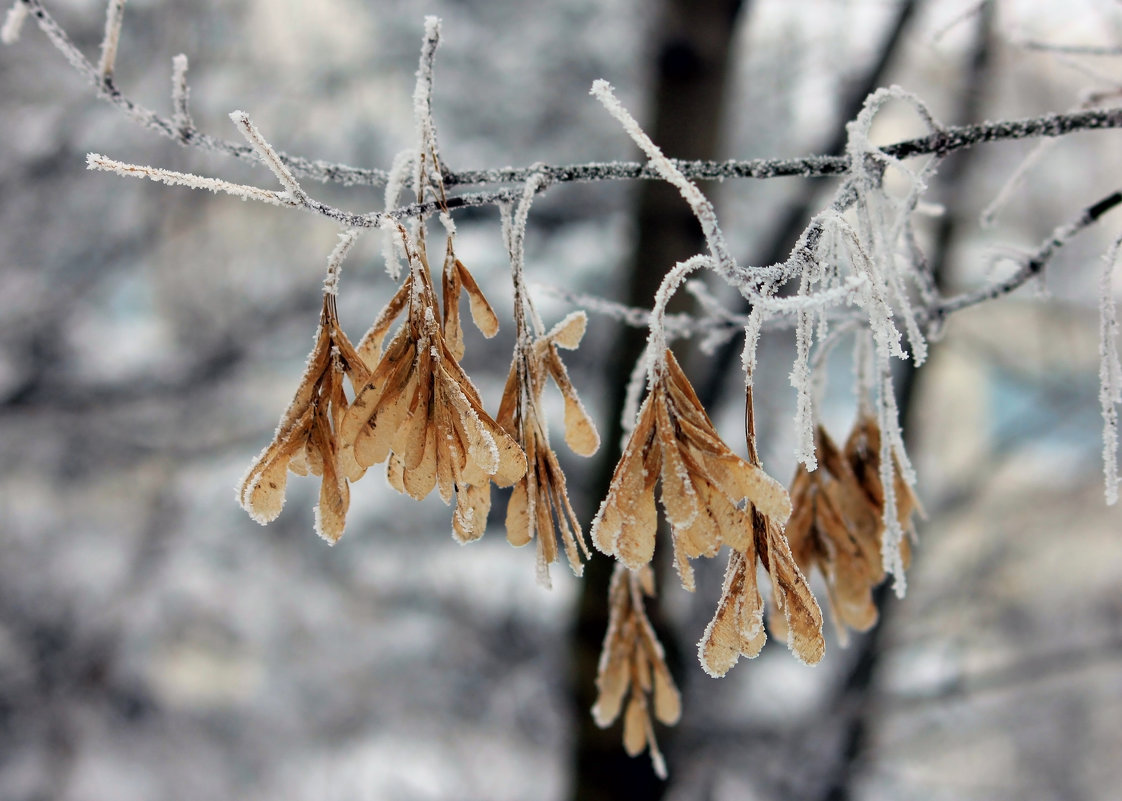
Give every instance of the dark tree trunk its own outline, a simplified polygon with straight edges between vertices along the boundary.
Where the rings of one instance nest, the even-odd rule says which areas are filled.
[[[717,159],[732,36],[743,4],[740,0],[669,0],[664,5],[657,43],[651,110],[645,129],[668,156],[691,159]],[[647,755],[630,758],[623,751],[619,724],[601,731],[588,713],[595,699],[595,677],[599,653],[607,625],[607,592],[613,561],[596,553],[586,569],[572,635],[574,716],[577,724],[571,797],[583,801],[661,799],[666,785],[654,775]],[[703,250],[704,243],[699,224],[677,190],[660,181],[641,182],[638,203],[638,237],[628,275],[626,303],[649,308],[660,280],[673,264]],[[581,518],[589,521],[606,490],[617,458],[627,377],[645,344],[646,330],[624,328],[608,360],[609,414],[594,483],[598,497],[582,499]],[[647,608],[656,629],[661,625],[657,602]],[[660,744],[668,746],[673,730],[660,727]],[[663,637],[668,652],[674,643]],[[668,653],[673,670],[674,653]]]

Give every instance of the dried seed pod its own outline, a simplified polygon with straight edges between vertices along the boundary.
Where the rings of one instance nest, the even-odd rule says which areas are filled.
[[[321,476],[321,488],[315,518],[316,532],[332,544],[342,536],[349,503],[349,479],[358,479],[362,471],[351,466],[339,446],[339,428],[348,408],[343,380],[345,375],[354,387],[364,386],[370,379],[370,371],[339,325],[334,292],[327,291],[324,297],[315,343],[299,386],[280,422],[273,439],[251,465],[239,487],[239,501],[255,521],[266,525],[278,516],[284,504],[288,470],[301,475],[312,474]]]
[[[825,578],[831,615],[842,643],[847,640],[849,629],[864,631],[875,625],[878,615],[872,592],[886,577],[881,555],[884,532],[884,495],[880,477],[880,430],[873,415],[860,415],[849,436],[843,453],[821,425],[817,427],[815,438],[820,467],[812,473],[801,467],[796,471],[791,490],[794,511],[786,533],[797,562],[805,574],[816,568]],[[911,515],[919,507],[915,497],[896,469],[897,515],[903,528],[911,529]],[[902,544],[905,566],[910,555],[906,539]]]
[[[764,624],[764,602],[756,580],[757,559],[768,573],[771,581],[774,606],[773,620],[781,619],[790,651],[802,662],[812,665],[820,661],[825,652],[821,611],[792,555],[786,539],[778,525],[755,511],[752,522],[752,544],[745,552],[735,551],[731,554],[718,607],[698,646],[699,661],[706,672],[715,677],[725,675],[742,655],[752,659],[758,655],[766,639]]]
[[[531,342],[527,336],[520,336],[497,416],[498,422],[522,447],[527,459],[527,471],[515,486],[507,507],[506,524],[508,540],[517,547],[537,539],[538,581],[545,586],[550,586],[549,565],[558,560],[558,541],[562,545],[571,568],[577,576],[583,573],[582,559],[590,556],[581,527],[568,497],[566,480],[558,459],[549,442],[547,426],[541,412],[546,376],[551,377],[563,392],[566,408],[566,442],[580,455],[589,455],[599,447],[599,436],[580,402],[557,351],[558,346],[576,348],[583,334],[585,315],[581,312],[571,314],[546,335]]]
[[[654,596],[653,574],[648,566],[636,573],[617,563],[609,589],[610,619],[601,653],[597,678],[598,697],[592,709],[593,719],[603,729],[616,721],[627,700],[623,724],[623,745],[628,754],[634,757],[648,747],[655,772],[662,778],[666,777],[665,761],[658,748],[651,717],[652,705],[655,719],[666,725],[675,725],[681,717],[681,699],[665,660],[664,652],[644,611],[643,595]]]
[[[483,535],[490,502],[490,483],[509,487],[526,473],[526,458],[516,441],[484,411],[478,392],[457,361],[462,351],[462,334],[455,306],[461,287],[467,288],[477,318],[485,332],[494,333],[497,323],[471,276],[454,257],[449,244],[445,278],[445,312],[442,325],[422,242],[412,248],[404,231],[400,228],[412,266],[408,278],[359,345],[366,354],[378,353],[394,319],[404,312],[406,317],[339,424],[344,462],[362,470],[388,459],[387,474],[392,487],[415,498],[425,498],[435,487],[446,504],[458,496],[453,519],[453,537],[464,543]],[[451,347],[446,337],[449,332],[456,338]]]
[[[736,456],[720,437],[672,353],[668,348],[614,473],[609,490],[592,526],[595,546],[636,570],[653,557],[657,524],[654,500],[655,485],[661,480],[661,501],[671,528],[676,565],[685,589],[695,588],[690,558],[715,555],[723,544],[740,551],[748,548],[752,509],[782,524],[790,514],[790,501],[785,489],[758,466]]]

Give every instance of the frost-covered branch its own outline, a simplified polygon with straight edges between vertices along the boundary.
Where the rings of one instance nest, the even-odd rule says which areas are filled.
[[[105,31],[101,47],[101,53],[97,71],[102,81],[107,84],[112,81],[117,56],[126,0],[109,0],[106,15]]]
[[[928,155],[943,156],[981,143],[1032,138],[1063,136],[1077,131],[1122,128],[1122,108],[1089,110],[1004,121],[945,127],[939,132],[886,145],[879,148],[885,155],[899,159]],[[670,160],[685,176],[693,180],[715,180],[735,178],[768,179],[782,177],[825,177],[841,175],[849,171],[850,163],[848,156],[811,155],[789,159],[757,159],[720,161]],[[556,183],[661,178],[652,166],[635,162],[608,162],[555,166],[450,172],[444,176],[446,186],[523,181],[533,171],[541,171]]]
[[[140,126],[183,144],[227,155],[254,163],[257,159],[254,148],[204,134],[192,125],[184,130],[173,120],[145,107],[126,96],[110,81],[104,80],[98,68],[85,57],[63,29],[38,0],[17,0],[17,5],[24,7],[50,41],[97,92],[98,96],[114,105]],[[279,153],[281,160],[295,175],[325,182],[336,182],[345,185],[380,185],[385,183],[386,175],[384,171],[354,167]],[[11,22],[13,16],[18,23],[18,13],[13,9],[4,28],[5,32],[18,30],[16,24]]]
[[[186,54],[179,54],[173,58],[172,91],[173,123],[181,135],[185,135],[195,127],[189,110],[189,88],[187,81],[188,60]]]
[[[1081,211],[1075,219],[1057,228],[1038,250],[1019,261],[1019,267],[1012,275],[1000,281],[947,299],[927,310],[928,324],[939,323],[951,313],[991,300],[1010,293],[1031,279],[1040,275],[1057,252],[1079,233],[1093,224],[1106,213],[1122,203],[1122,191],[1117,191]]]
[[[295,207],[301,205],[286,193],[242,184],[237,184],[219,179],[147,166],[120,162],[96,153],[87,154],[87,169],[116,173],[121,176],[143,178],[168,185],[225,193],[244,200],[255,200],[278,206]]]
[[[180,143],[252,162],[257,159],[252,148],[203,133],[187,117],[186,126],[179,114],[169,119],[135,102],[106,80],[43,6],[41,0],[16,0],[3,28],[5,44],[15,40],[23,17],[30,14],[51,42],[98,93],[141,126]],[[1122,108],[1091,110],[992,123],[949,127],[927,136],[902,141],[880,148],[888,157],[903,158],[925,155],[942,156],[980,143],[1007,140],[1063,136],[1077,131],[1122,128]],[[491,184],[523,184],[533,172],[546,176],[549,184],[614,180],[659,179],[656,169],[637,162],[606,162],[447,172],[442,175],[445,187]],[[848,157],[813,155],[790,159],[760,159],[713,161],[669,160],[690,180],[712,180],[737,178],[820,177],[843,175],[851,168]],[[379,186],[387,184],[388,171],[319,160],[278,152],[281,162],[297,177],[352,186],[364,185]],[[447,198],[450,209],[512,201],[520,195],[521,190],[462,196]],[[397,219],[431,211],[422,206],[407,211],[404,207],[393,212]]]

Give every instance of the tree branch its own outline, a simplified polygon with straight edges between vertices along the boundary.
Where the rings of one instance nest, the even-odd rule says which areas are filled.
[[[885,154],[900,159],[926,155],[941,156],[985,142],[1067,135],[1077,131],[1122,128],[1122,108],[1090,110],[991,123],[949,127],[927,136],[898,142],[881,148]],[[255,149],[202,133],[180,113],[169,119],[131,100],[114,85],[111,73],[104,75],[83,54],[38,0],[18,0],[35,18],[40,29],[69,62],[96,89],[98,96],[114,105],[141,126],[177,142],[252,162],[258,161]],[[524,183],[531,174],[545,174],[549,184],[611,180],[660,179],[656,169],[637,162],[612,162],[449,172],[443,176],[446,187],[491,184]],[[812,155],[792,159],[706,160],[670,160],[690,180],[712,180],[732,178],[822,177],[842,175],[851,168],[846,156]],[[296,176],[348,186],[386,184],[388,172],[311,159],[278,152],[279,161]],[[507,202],[514,197],[509,191],[448,198],[448,209]],[[395,219],[429,212],[431,203],[392,212]],[[178,97],[174,105],[181,111]]]
[[[1020,267],[1014,274],[1003,280],[944,300],[928,310],[928,322],[940,322],[952,313],[996,298],[1011,292],[1042,272],[1057,251],[1063,247],[1076,235],[1094,223],[1107,212],[1122,203],[1122,190],[1113,193],[1082,210],[1074,220],[1057,228],[1038,250],[1020,262]]]

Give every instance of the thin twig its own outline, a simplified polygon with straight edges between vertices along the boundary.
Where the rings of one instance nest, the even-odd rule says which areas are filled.
[[[89,153],[87,157],[87,168],[93,170],[112,172],[125,177],[145,178],[162,184],[226,193],[244,200],[252,199],[274,205],[295,207],[300,204],[285,193],[242,184],[237,184],[219,179],[146,166],[120,162],[96,153]]]
[[[1081,211],[1075,219],[1057,228],[1035,253],[1022,260],[1016,272],[1007,278],[984,287],[961,294],[945,300],[928,310],[928,323],[937,323],[953,312],[991,300],[1014,291],[1033,277],[1040,275],[1051,258],[1076,235],[1094,223],[1102,216],[1122,202],[1122,191],[1117,191]]]
[[[887,155],[899,159],[932,154],[942,156],[980,143],[1016,139],[1062,136],[1076,131],[1122,128],[1122,107],[1043,116],[1002,122],[950,127],[932,135],[898,142],[880,149]],[[98,70],[85,58],[39,0],[17,0],[34,16],[41,30],[70,63],[97,91],[99,96],[116,106],[141,126],[181,143],[248,161],[256,161],[254,149],[202,133],[193,124],[183,130],[176,120],[166,118],[128,98],[110,82],[103,81]],[[659,179],[658,171],[637,162],[609,162],[451,172],[443,175],[445,186],[516,183],[521,186],[532,173],[542,173],[550,184],[612,180]],[[733,178],[824,177],[840,175],[850,170],[847,157],[813,155],[791,159],[761,159],[714,161],[670,160],[679,170],[691,180],[712,180]],[[279,159],[295,176],[350,186],[384,186],[388,177],[386,171],[305,158],[277,152]],[[510,201],[520,195],[520,190],[509,193],[448,198],[448,209]],[[399,211],[394,218],[410,216]]]
[[[111,82],[115,66],[123,20],[124,9],[126,0],[109,0],[106,12],[105,32],[101,46],[101,54],[97,70],[101,80],[107,84]]]
[[[1041,41],[1027,40],[1016,43],[1024,49],[1074,55],[1093,56],[1122,56],[1122,47],[1116,46],[1102,46],[1071,44],[1050,43]]]
[[[97,68],[87,60],[63,29],[46,10],[39,0],[19,0],[36,20],[39,27],[51,42],[96,91],[99,97],[113,104],[139,125],[180,143],[227,155],[250,162],[258,160],[253,148],[224,140],[203,133],[193,126],[184,132],[171,120],[137,103],[126,96],[110,82],[103,81]],[[335,182],[344,185],[381,185],[386,182],[385,171],[359,168],[322,161],[313,161],[300,157],[278,153],[284,164],[296,175],[324,182]]]
[[[189,89],[187,81],[188,60],[186,54],[178,54],[173,59],[172,90],[173,124],[183,138],[195,127],[189,109]]]

